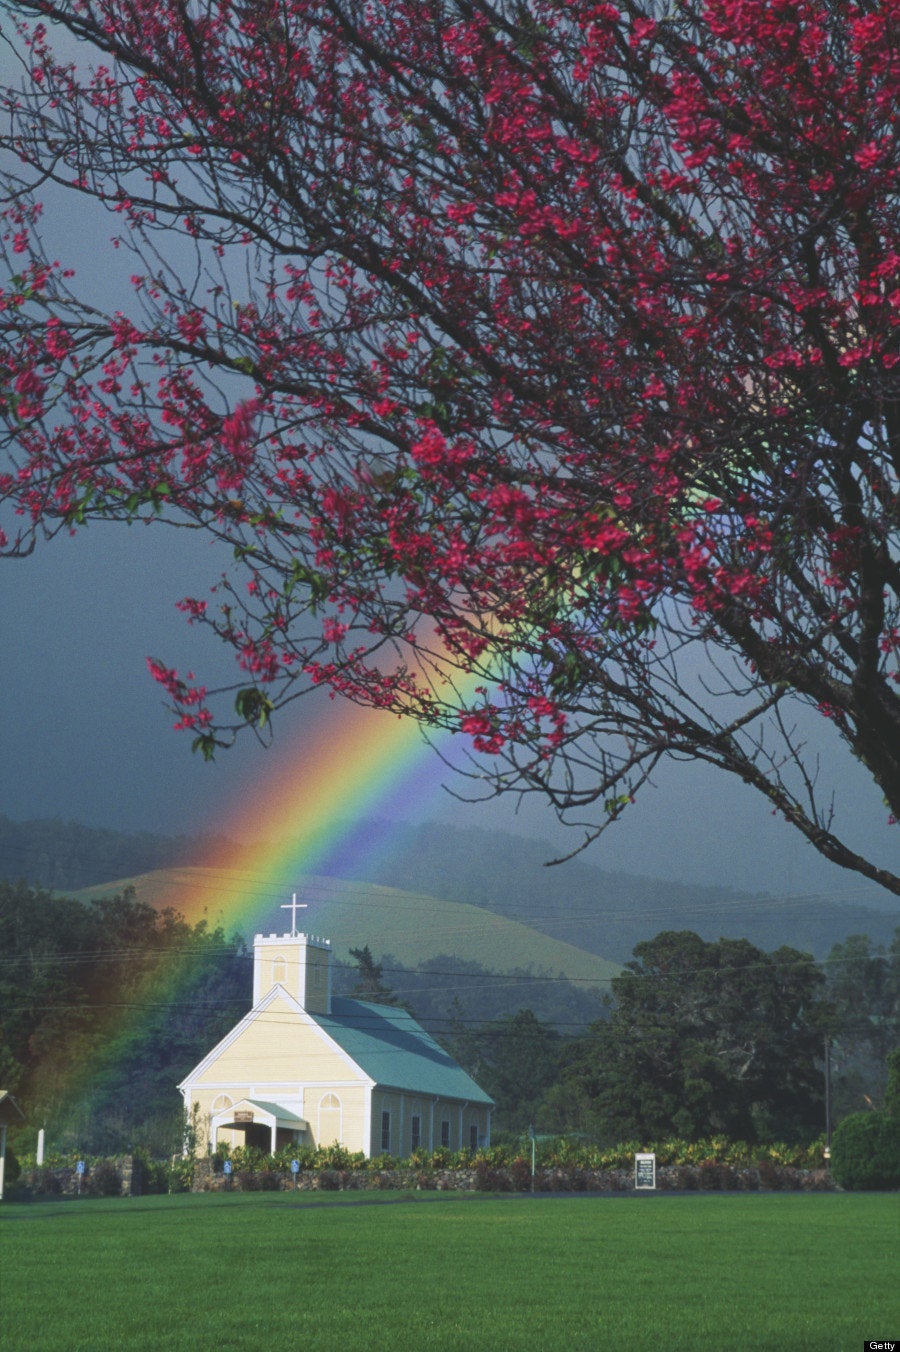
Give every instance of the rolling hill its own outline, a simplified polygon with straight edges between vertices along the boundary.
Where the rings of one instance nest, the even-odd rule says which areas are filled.
[[[824,959],[834,944],[852,934],[867,933],[874,942],[889,945],[900,916],[895,899],[886,895],[863,906],[837,896],[747,894],[734,889],[602,870],[586,855],[554,868],[544,867],[555,851],[546,841],[429,821],[398,831],[396,824],[370,822],[370,835],[380,845],[347,876],[376,889],[487,910],[574,948],[613,962],[627,962],[636,944],[664,930],[692,929],[706,939],[745,938],[767,952],[786,944]],[[196,912],[192,883],[201,883],[199,895],[210,919],[219,914],[234,915],[247,886],[259,886],[258,877],[201,877],[192,862],[226,856],[233,848],[223,841],[121,833],[56,821],[14,822],[0,814],[0,876],[62,891],[117,888],[123,880],[168,871],[172,880],[163,903]],[[273,927],[278,928],[277,908],[295,884],[287,879],[280,895],[272,893]],[[364,924],[357,925],[350,944],[365,943]],[[484,966],[494,963],[494,941],[489,952],[477,954]],[[400,953],[375,939],[371,949]],[[727,849],[723,846],[722,875],[728,877]],[[274,841],[273,851],[286,858],[290,852]]]
[[[375,955],[389,953],[412,968],[441,955],[452,955],[502,974],[527,969],[564,976],[570,981],[607,990],[620,965],[604,957],[485,908],[386,886],[324,877],[310,877],[303,880],[297,892],[309,905],[302,928],[331,938],[338,958],[348,958],[350,948],[368,945]],[[82,901],[134,888],[137,898],[158,909],[173,908],[195,924],[200,919],[251,938],[253,932],[284,932],[286,915],[281,909],[281,894],[272,897],[272,904],[247,923],[241,906],[247,885],[239,871],[213,868],[167,868],[123,878],[70,893]]]

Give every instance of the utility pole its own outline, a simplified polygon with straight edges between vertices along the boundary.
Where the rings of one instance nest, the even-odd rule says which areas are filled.
[[[825,1089],[825,1125],[826,1141],[824,1153],[826,1168],[830,1168],[831,1152],[831,1041],[827,1032],[824,1037],[824,1067]]]

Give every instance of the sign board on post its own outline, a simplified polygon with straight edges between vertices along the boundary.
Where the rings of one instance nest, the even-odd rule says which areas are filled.
[[[637,1153],[635,1157],[635,1190],[656,1188],[656,1158],[654,1153]]]

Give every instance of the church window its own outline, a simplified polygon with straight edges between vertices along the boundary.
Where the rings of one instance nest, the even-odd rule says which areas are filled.
[[[341,1100],[333,1093],[327,1093],[320,1101],[318,1111],[318,1145],[328,1145],[341,1142],[342,1123]]]
[[[234,1101],[228,1094],[219,1094],[213,1101],[211,1110],[214,1114],[223,1111],[232,1107]]]
[[[411,1149],[414,1150],[418,1149],[421,1141],[421,1117],[417,1114],[413,1114],[411,1120]]]
[[[445,1148],[450,1147],[450,1124],[449,1120],[442,1120],[441,1123],[440,1134],[441,1146]]]
[[[390,1127],[391,1129],[391,1115],[389,1111],[383,1111],[381,1115],[381,1149],[385,1152],[390,1152],[391,1144]]]
[[[469,1134],[470,1138],[470,1150],[476,1150],[478,1146],[478,1129],[476,1124],[472,1123],[470,1126],[470,1130]]]
[[[285,958],[279,955],[273,960],[272,973],[272,978],[273,984],[286,984],[287,976],[287,963]]]

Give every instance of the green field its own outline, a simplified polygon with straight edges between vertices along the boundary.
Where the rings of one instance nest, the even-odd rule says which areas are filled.
[[[884,1195],[800,1194],[513,1197],[381,1194],[359,1198],[281,1193],[188,1196],[3,1205],[1,1213],[3,1352],[184,1352],[239,1348],[248,1352],[410,1352],[423,1347],[467,1352],[568,1352],[572,1349],[715,1349],[719,1352],[859,1352],[865,1339],[892,1339],[900,1329],[895,1283],[898,1198]]]

